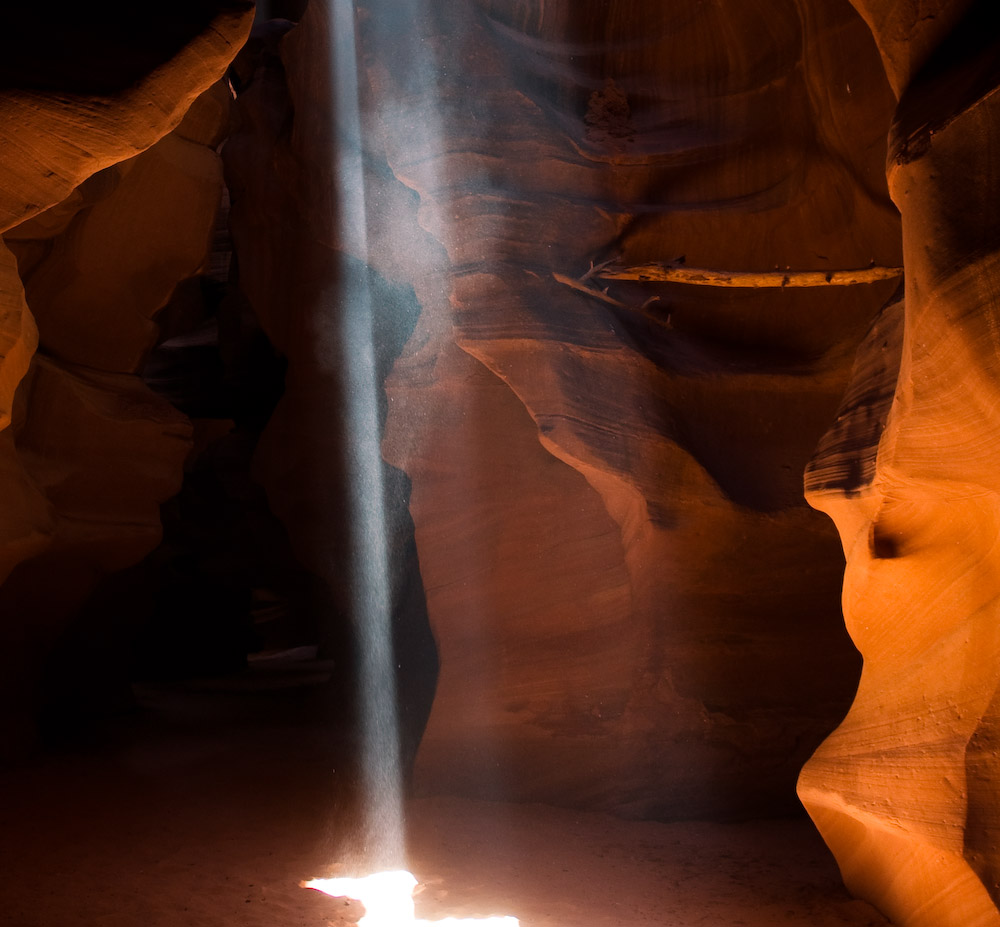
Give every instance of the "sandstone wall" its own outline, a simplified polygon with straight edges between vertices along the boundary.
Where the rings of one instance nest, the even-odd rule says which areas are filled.
[[[848,561],[842,601],[850,635],[866,662],[851,712],[806,765],[798,789],[853,888],[907,927],[980,927],[999,923],[996,836],[996,345],[995,92],[1000,76],[985,3],[838,2],[576,3],[452,0],[431,6],[370,2],[332,45],[325,5],[313,3],[300,27],[269,26],[237,66],[239,124],[225,148],[240,283],[274,346],[289,360],[287,388],[258,448],[255,467],[302,563],[333,590],[332,624],[347,619],[348,502],[341,467],[347,410],[338,319],[350,309],[342,294],[364,288],[373,301],[378,417],[383,433],[399,675],[411,739],[423,726],[434,659],[422,629],[425,604],[440,663],[436,695],[414,770],[418,790],[566,804],[662,818],[771,813],[789,808],[796,773],[854,696],[859,662],[840,619],[841,547],[828,521],[802,504],[799,474],[828,426],[806,477],[810,503],[833,517]],[[159,503],[177,489],[190,435],[186,418],[152,395],[135,375],[156,335],[155,316],[180,280],[201,269],[222,181],[216,149],[229,123],[230,92],[217,80],[248,31],[248,10],[236,3],[125,81],[98,68],[85,92],[59,93],[63,73],[5,57],[0,107],[7,131],[0,159],[0,661],[3,704],[31,704],[44,656],[101,577],[140,560],[159,540]],[[718,270],[829,270],[906,264],[905,292],[895,285],[739,291],[643,283],[564,283],[607,260],[665,260]],[[357,127],[330,89],[329,56],[345,56],[354,37],[358,59]],[[365,229],[345,228],[335,165],[346,156],[361,166]],[[2,745],[23,741],[26,716],[5,715]]]
[[[361,135],[323,117],[339,104],[324,89],[329,22],[316,4],[241,94],[245,128],[227,145],[241,277],[273,340],[290,358],[289,389],[259,449],[257,469],[300,551],[321,570],[338,542],[327,524],[340,502],[329,494],[337,427],[336,372],[322,346],[337,345],[320,295],[341,273],[370,275],[386,344],[413,329],[387,380],[384,456],[408,477],[420,573],[441,662],[437,693],[414,773],[419,789],[573,804],[662,817],[760,813],[787,807],[799,765],[842,713],[852,693],[858,665],[838,613],[840,566],[835,533],[802,503],[799,474],[845,388],[854,349],[895,284],[809,291],[721,292],[641,285],[612,286],[612,304],[562,285],[552,274],[581,275],[592,261],[674,259],[717,269],[827,269],[899,264],[899,232],[883,179],[884,138],[893,101],[866,26],[847,4],[690,5],[508,4],[456,2],[430,8],[367,3],[357,19]],[[339,229],[322,207],[335,199],[333,124],[339,145],[364,156],[365,236]],[[350,35],[341,31],[333,53],[348,54]]]
[[[204,259],[222,183],[216,148],[229,106],[228,89],[217,82],[248,32],[252,10],[247,3],[177,10],[169,23],[147,24],[145,34],[136,24],[95,15],[78,24],[76,50],[64,48],[60,31],[49,48],[33,48],[41,27],[34,12],[19,10],[7,26],[0,102],[0,276],[0,435],[3,507],[0,536],[0,669],[3,711],[0,753],[17,752],[29,737],[39,673],[49,651],[101,577],[140,561],[160,540],[159,503],[177,491],[190,440],[187,419],[149,391],[136,374],[157,330],[151,320],[180,280],[196,271]],[[103,57],[130,27],[129,55]]]
[[[917,4],[857,3],[871,25],[899,100],[890,141],[888,175],[891,193],[901,213],[906,280],[904,298],[886,309],[859,354],[851,393],[806,476],[809,500],[836,521],[847,557],[843,605],[848,629],[864,657],[864,672],[850,714],[810,761],[800,777],[799,794],[837,857],[848,885],[905,927],[978,927],[1000,923],[997,841],[997,698],[1000,658],[997,630],[997,380],[998,280],[997,163],[993,154],[1000,129],[998,47],[983,3],[945,3]]]

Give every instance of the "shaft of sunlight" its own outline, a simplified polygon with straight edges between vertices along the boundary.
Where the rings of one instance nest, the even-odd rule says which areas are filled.
[[[380,867],[398,867],[404,864],[403,813],[399,733],[396,700],[395,660],[392,635],[390,586],[378,402],[381,385],[377,380],[373,322],[374,305],[367,275],[343,268],[339,306],[342,351],[340,360],[345,387],[346,455],[353,564],[353,603],[359,651],[359,691],[364,807],[363,833],[365,862]],[[331,0],[331,73],[336,131],[336,209],[339,244],[342,250],[367,265],[367,203],[362,150],[362,117],[358,71],[356,22],[353,0]]]
[[[355,0],[329,0],[331,59],[329,77],[333,93],[336,240],[343,256],[337,298],[331,308],[339,320],[341,378],[344,386],[345,444],[353,566],[353,604],[359,648],[359,686],[363,816],[358,860],[373,873],[359,878],[343,877],[316,879],[301,884],[333,896],[357,899],[366,907],[362,927],[430,927],[519,927],[516,917],[448,918],[433,922],[416,919],[413,895],[418,880],[406,870],[401,755],[392,624],[392,604],[379,413],[381,384],[377,373],[373,297],[369,282],[368,206],[363,155],[364,112],[359,74],[358,37]],[[445,137],[436,110],[436,92],[430,91],[435,103],[419,117],[409,112],[403,121],[432,155],[428,160],[432,172]],[[436,88],[437,74],[433,52],[413,33],[406,68],[419,72],[425,87]],[[429,11],[421,2],[403,1],[382,10],[414,25]]]
[[[415,918],[412,894],[418,883],[411,873],[402,870],[380,872],[361,878],[343,878],[317,879],[304,883],[304,887],[315,889],[334,897],[345,897],[361,901],[367,912],[357,923],[362,927],[450,927],[519,927],[518,919],[511,916],[495,916],[472,918],[447,917],[439,920],[430,921]]]

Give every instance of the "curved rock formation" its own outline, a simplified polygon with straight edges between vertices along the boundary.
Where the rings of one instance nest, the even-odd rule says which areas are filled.
[[[674,259],[721,270],[821,270],[899,264],[898,224],[881,176],[891,97],[864,22],[845,4],[700,5],[456,3],[431,10],[369,4],[360,25],[370,261],[387,278],[410,282],[422,309],[417,326],[388,383],[389,409],[384,454],[413,480],[411,507],[431,622],[442,658],[438,691],[415,771],[421,789],[568,803],[661,817],[753,813],[782,807],[798,768],[850,697],[857,665],[841,631],[834,536],[801,502],[798,476],[844,389],[854,348],[895,284],[825,289],[694,293],[680,285],[615,284],[602,299],[559,282],[613,256],[627,262]],[[326,29],[306,21],[291,42]]]
[[[997,355],[1000,226],[994,204],[998,174],[993,153],[1000,137],[1000,55],[985,3],[937,3],[918,19],[915,4],[857,3],[872,26],[900,101],[892,130],[888,174],[891,192],[902,216],[906,281],[904,302],[888,308],[858,356],[853,387],[839,420],[807,473],[808,500],[836,520],[848,559],[843,601],[848,628],[865,659],[859,690],[847,718],[807,764],[800,779],[799,794],[836,855],[848,885],[904,927],[989,927],[1000,923],[1000,854],[998,850],[997,694],[1000,689],[1000,639],[997,635]]]
[[[7,22],[0,74],[0,114],[4,126],[0,159],[0,232],[67,198],[81,182],[99,170],[126,159],[150,146],[179,123],[194,100],[220,76],[247,36],[254,6],[247,0],[228,0],[207,4],[184,0],[170,9],[125,13],[121,10],[82,9],[61,11],[65,19],[56,30],[43,20],[50,12],[23,4]]]
[[[135,374],[156,333],[150,319],[180,280],[196,271],[204,259],[221,189],[221,172],[214,149],[228,114],[229,91],[217,82],[249,30],[253,5],[232,1],[216,5],[190,4],[141,23],[89,10],[79,23],[72,50],[62,46],[61,31],[44,50],[33,45],[42,30],[38,10],[18,9],[4,31],[21,37],[17,47],[4,47],[0,101],[0,315],[0,416],[4,505],[0,523],[0,634],[5,702],[32,711],[37,674],[51,646],[102,576],[139,561],[160,540],[159,503],[176,492],[190,441],[188,420],[150,392]],[[17,750],[23,731],[0,737],[0,751]],[[107,55],[127,37],[129,54]],[[25,719],[6,717],[3,722],[18,727]]]
[[[285,393],[257,449],[255,467],[302,563],[346,615],[350,495],[342,463],[353,397],[343,370],[355,347],[340,329],[362,291],[374,307],[370,414],[382,429],[397,652],[410,735],[422,728],[433,664],[422,624],[425,600],[441,663],[436,697],[414,772],[420,790],[560,803],[659,818],[758,814],[787,808],[796,771],[850,701],[859,665],[839,620],[840,551],[829,523],[802,503],[798,476],[827,425],[805,477],[809,502],[834,518],[848,562],[842,600],[849,633],[866,660],[852,708],[803,769],[798,790],[854,889],[906,927],[1000,927],[998,540],[997,472],[1000,233],[995,207],[1000,53],[987,0],[676,0],[444,0],[435,4],[369,0],[332,30],[327,5],[313,0],[301,25],[264,25],[233,71],[240,121],[225,147],[240,287],[289,368]],[[230,127],[231,87],[219,78],[249,31],[250,4],[179,0],[146,32],[135,14],[67,10],[62,30],[43,29],[46,10],[21,4],[5,19],[0,74],[0,703],[31,705],[41,663],[102,577],[138,562],[160,538],[159,503],[178,488],[190,423],[137,377],[177,283],[202,271],[223,180],[217,148]],[[27,733],[5,713],[0,754]],[[653,262],[672,268],[657,278],[620,268]]]
[[[44,498],[27,475],[14,447],[12,433],[9,429],[17,387],[27,372],[37,345],[38,335],[36,326],[24,298],[23,286],[18,272],[16,259],[7,246],[0,242],[0,470],[2,477],[0,484],[5,515],[0,526],[0,582],[5,580],[15,565],[43,548],[51,528],[51,518]]]

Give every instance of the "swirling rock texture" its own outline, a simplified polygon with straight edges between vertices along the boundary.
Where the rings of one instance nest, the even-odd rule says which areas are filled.
[[[985,0],[716,0],[366,2],[337,20],[316,0],[300,23],[263,26],[233,71],[240,122],[224,149],[240,286],[289,369],[283,397],[260,442],[255,469],[303,564],[329,584],[339,609],[351,514],[340,458],[353,408],[341,367],[354,348],[337,327],[360,291],[374,302],[375,416],[382,425],[401,698],[419,732],[433,661],[419,627],[425,603],[440,662],[437,690],[413,773],[418,790],[562,804],[665,819],[760,814],[787,809],[798,769],[848,707],[860,668],[840,616],[841,549],[830,521],[803,504],[799,477],[808,460],[808,501],[834,518],[848,563],[843,598],[848,632],[866,660],[852,708],[803,769],[798,790],[853,888],[907,927],[998,925],[996,546],[996,221],[992,201],[999,59]],[[159,539],[158,503],[176,491],[191,432],[185,417],[148,391],[136,374],[158,333],[154,318],[180,281],[202,268],[222,185],[217,148],[230,123],[230,88],[218,80],[250,29],[248,4],[174,4],[152,29],[79,11],[53,39],[26,8],[11,13],[5,33],[19,38],[0,60],[0,701],[29,702],[44,655],[102,576],[137,562]],[[784,274],[906,264],[906,283],[742,290],[598,279],[607,260]],[[0,730],[4,750],[20,734]]]
[[[252,8],[248,3],[183,4],[165,17],[135,20],[87,11],[69,14],[58,30],[43,28],[38,12],[21,8],[7,20],[0,76],[0,231],[0,431],[3,505],[0,551],[0,648],[5,705],[23,710],[4,712],[3,752],[17,749],[27,734],[39,671],[45,656],[101,577],[139,561],[160,538],[159,503],[176,492],[190,441],[188,420],[149,391],[136,374],[157,333],[151,319],[180,280],[196,271],[204,259],[221,189],[221,168],[214,150],[227,117],[230,91],[217,82],[249,31]]]
[[[858,358],[853,385],[834,431],[827,436],[807,474],[808,499],[835,519],[848,557],[843,604],[849,631],[864,656],[864,669],[856,699],[846,719],[806,766],[798,788],[803,801],[836,855],[848,885],[906,927],[964,927],[999,924],[997,713],[1000,655],[997,634],[997,422],[998,238],[995,147],[1000,129],[1000,58],[986,3],[856,3],[872,27],[899,102],[891,133],[888,172],[891,194],[901,213],[906,277],[904,299],[880,317]]]
[[[356,230],[338,244],[388,282],[411,287],[421,315],[389,377],[384,455],[408,476],[420,569],[441,664],[435,700],[414,770],[418,789],[562,803],[659,818],[760,813],[786,807],[800,765],[848,705],[858,669],[839,614],[840,561],[834,532],[801,501],[800,473],[845,389],[855,347],[896,285],[737,292],[621,283],[602,299],[560,283],[553,274],[579,276],[596,260],[674,260],[725,270],[819,270],[899,264],[899,228],[884,182],[885,133],[894,101],[867,27],[848,4],[488,3],[457,1],[433,6],[365,3],[357,27],[367,217],[364,254]],[[284,130],[274,107],[270,123],[293,140],[276,157],[330,143],[321,119],[307,119],[307,62],[319,60],[328,27],[320,5],[280,45],[295,122]],[[293,201],[307,216],[333,185],[332,171],[311,156]],[[312,518],[299,482],[285,498],[300,497],[301,538]],[[353,37],[340,26],[335,54],[348,55]],[[340,234],[317,221],[313,238]]]
[[[759,813],[788,808],[799,766],[847,707],[858,669],[839,614],[840,559],[833,530],[802,503],[799,474],[844,390],[854,348],[895,284],[839,290],[734,293],[621,285],[609,304],[559,283],[552,274],[581,274],[593,260],[674,258],[721,269],[824,269],[898,263],[898,225],[884,185],[884,134],[893,102],[867,28],[846,3],[816,16],[794,4],[709,11],[696,4],[663,14],[641,4],[514,7],[457,2],[434,6],[369,3],[333,30],[328,5],[311,4],[300,26],[263,26],[236,65],[240,127],[224,147],[240,282],[272,341],[289,360],[286,391],[259,445],[255,469],[303,562],[334,586],[347,541],[336,526],[350,509],[336,488],[349,405],[338,371],[347,350],[335,323],[350,301],[330,294],[364,276],[374,292],[378,377],[387,372],[383,455],[408,478],[420,575],[440,661],[436,693],[414,772],[418,789],[552,802],[664,817]],[[356,171],[365,210],[363,229],[345,223],[337,171]],[[359,60],[358,98],[330,94],[325,62]],[[396,478],[389,533],[405,538],[406,481]],[[405,646],[398,649],[404,688],[422,662]],[[393,585],[414,588],[412,568]]]

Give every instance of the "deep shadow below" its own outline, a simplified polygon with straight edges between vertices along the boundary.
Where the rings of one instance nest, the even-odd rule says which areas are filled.
[[[0,778],[6,799],[0,807],[0,922],[26,927],[78,924],[106,927],[228,927],[336,927],[357,922],[361,906],[299,888],[300,879],[331,874],[350,851],[358,807],[352,731],[328,699],[330,664],[320,661],[278,662],[234,676],[147,685],[137,689],[139,712],[92,729],[89,735]],[[886,923],[866,904],[849,899],[839,884],[835,864],[805,818],[736,824],[625,822],[599,814],[536,806],[426,798],[408,803],[410,865],[424,886],[417,898],[419,916],[431,919],[504,913],[520,916],[522,927],[630,927],[652,923],[673,927],[740,924],[756,927],[881,927]]]

